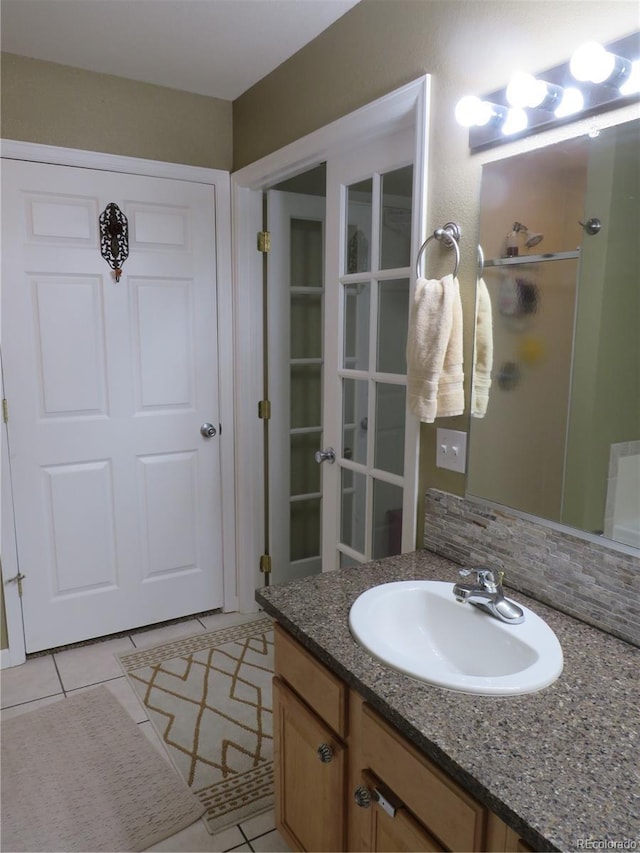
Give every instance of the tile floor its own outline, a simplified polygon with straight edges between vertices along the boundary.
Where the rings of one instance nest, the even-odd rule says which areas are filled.
[[[21,666],[2,670],[0,674],[1,720],[6,719],[50,703],[63,700],[68,696],[104,684],[111,690],[135,721],[168,761],[168,757],[141,704],[124,676],[114,653],[151,646],[180,637],[243,623],[257,617],[253,615],[213,613],[166,626],[135,632],[130,635],[29,659]],[[168,853],[222,853],[226,851],[272,851],[288,853],[289,849],[279,832],[275,828],[273,811],[252,818],[215,835],[211,835],[200,821],[148,849]]]

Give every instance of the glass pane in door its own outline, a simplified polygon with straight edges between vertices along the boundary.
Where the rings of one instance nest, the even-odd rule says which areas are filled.
[[[366,465],[367,457],[368,403],[368,395],[369,385],[367,381],[350,379],[343,379],[343,438],[342,457]]]
[[[410,165],[381,175],[381,196],[382,202],[380,244],[380,269],[392,269],[409,266],[411,262],[412,208],[413,176],[413,166]]]
[[[343,287],[344,303],[344,320],[343,367],[354,370],[367,370],[369,365],[369,334],[371,287],[369,281],[355,284],[348,284]]]
[[[293,364],[290,369],[290,428],[318,427],[321,423],[321,407],[322,373],[321,365],[307,365]]]
[[[406,389],[405,385],[394,385],[382,383],[376,383],[376,409],[374,443],[374,468],[402,476],[404,471],[405,423]]]
[[[406,349],[409,308],[410,280],[406,279],[381,280],[378,285],[378,334],[376,351],[377,355],[377,371],[387,373],[406,375]]]
[[[373,526],[372,559],[379,559],[401,553],[403,489],[399,486],[378,480],[373,480]]]
[[[347,227],[345,253],[345,273],[350,274],[369,271],[371,262],[372,219],[373,181],[371,178],[347,187]]]
[[[323,230],[321,221],[292,217],[290,221],[290,287],[323,288]]]
[[[310,569],[319,561],[320,549],[321,498],[314,498],[290,502],[291,555],[291,563],[298,563],[304,561]]]
[[[291,457],[290,472],[290,496],[296,496],[320,493],[321,488],[320,477],[320,467],[315,461],[314,455],[320,446],[322,434],[320,430],[312,430],[299,433],[293,433],[290,438]]]
[[[301,293],[297,291],[291,294],[290,309],[290,358],[295,359],[322,359],[322,294]]]
[[[365,554],[366,494],[366,477],[362,474],[343,467],[341,474],[341,512],[340,541],[358,553]]]

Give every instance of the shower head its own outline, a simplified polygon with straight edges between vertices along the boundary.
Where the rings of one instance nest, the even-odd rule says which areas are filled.
[[[527,238],[524,245],[528,248],[531,248],[539,244],[543,239],[544,234],[540,233],[532,233],[526,230]]]
[[[531,248],[539,244],[542,240],[544,235],[538,232],[531,232],[527,226],[519,222],[515,222],[513,225],[513,231],[525,235],[525,248]]]

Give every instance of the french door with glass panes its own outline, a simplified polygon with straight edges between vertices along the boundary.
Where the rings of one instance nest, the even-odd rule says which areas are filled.
[[[415,511],[418,425],[406,412],[406,345],[412,278],[412,260],[418,236],[414,223],[414,134],[402,131],[327,162],[327,212],[325,270],[323,429],[322,490],[322,565],[324,571],[397,554],[415,548]]]
[[[392,134],[349,155],[331,158],[327,162],[327,198],[318,190],[318,169],[286,182],[288,191],[268,190],[267,215],[272,247],[268,257],[267,294],[270,419],[269,424],[269,551],[272,557],[272,582],[281,583],[318,572],[397,554],[415,547],[415,487],[417,463],[417,423],[406,415],[406,343],[411,285],[411,259],[419,236],[414,221],[413,132]],[[304,191],[312,182],[317,194]]]
[[[273,559],[273,583],[282,583],[321,571],[321,511],[322,501],[320,472],[313,455],[322,442],[323,314],[324,288],[324,223],[325,219],[324,166],[286,183],[290,191],[272,189],[267,192],[267,222],[272,238],[268,261],[267,282],[269,397],[272,406],[269,427],[269,551]],[[315,195],[307,192],[310,181],[315,188]]]

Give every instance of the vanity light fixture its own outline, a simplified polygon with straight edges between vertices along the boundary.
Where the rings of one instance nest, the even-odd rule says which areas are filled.
[[[640,60],[637,60],[631,63],[631,68],[628,76],[624,82],[619,87],[620,94],[624,96],[629,96],[640,92]]]
[[[480,150],[563,123],[592,115],[621,106],[640,96],[640,31],[604,46],[595,42],[589,42],[579,47],[569,61],[536,75],[523,71],[516,72],[506,88],[481,97],[470,95],[463,97],[456,106],[455,115],[459,124],[469,128],[469,145],[472,150]]]

